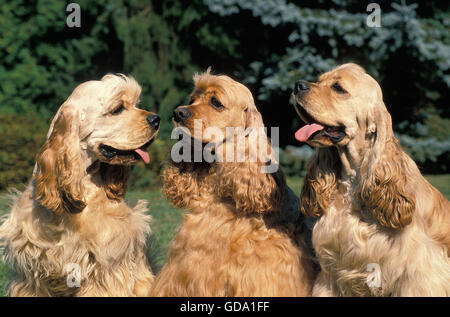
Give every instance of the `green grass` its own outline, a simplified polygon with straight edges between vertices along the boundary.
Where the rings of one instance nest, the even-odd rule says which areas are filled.
[[[6,264],[1,261],[0,262],[0,296],[5,296],[6,292],[6,288],[9,282],[9,277],[11,274],[10,269]],[[0,194],[0,216],[1,216],[7,213],[7,211],[10,207],[11,202],[10,201],[6,194]]]
[[[6,211],[10,209],[10,207],[11,203],[9,198],[8,198],[6,194],[0,194],[0,216],[8,212]]]
[[[11,275],[11,271],[9,267],[4,263],[2,263],[4,262],[0,263],[0,296],[5,296],[8,283],[9,283],[9,278]]]
[[[445,174],[443,175],[425,175],[426,179],[442,193],[446,198],[450,200],[450,174]]]
[[[301,189],[303,185],[303,177],[296,176],[294,177],[287,178],[287,183],[292,190],[294,191],[297,196],[299,196]]]
[[[149,201],[149,212],[153,218],[151,225],[152,231],[152,248],[156,248],[160,256],[160,261],[159,265],[162,265],[167,256],[171,241],[182,219],[183,211],[172,206],[168,203],[158,189],[154,191],[131,191],[127,193],[126,200],[130,206],[134,206],[139,199],[144,199]],[[450,174],[444,175],[427,175],[426,178],[450,200]],[[0,262],[0,296],[4,296],[6,287],[11,273],[9,268],[4,264]],[[303,178],[299,177],[292,177],[287,180],[289,185],[297,195],[299,194],[303,183]],[[7,197],[0,195],[0,215],[9,209],[10,202]]]

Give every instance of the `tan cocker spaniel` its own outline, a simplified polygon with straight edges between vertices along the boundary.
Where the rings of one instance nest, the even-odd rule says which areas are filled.
[[[176,206],[188,209],[178,233],[174,238],[167,262],[155,280],[152,296],[309,296],[312,288],[313,272],[309,253],[304,240],[309,232],[298,210],[298,200],[286,185],[284,175],[280,169],[267,173],[262,172],[265,165],[272,163],[266,158],[272,157],[271,146],[264,132],[258,135],[262,141],[258,150],[256,142],[250,142],[247,134],[241,142],[232,142],[230,135],[225,133],[228,127],[249,131],[256,131],[264,126],[261,116],[254,103],[251,92],[243,85],[224,75],[216,76],[208,72],[194,76],[195,86],[188,106],[181,106],[174,110],[174,126],[187,128],[193,141],[198,140],[203,148],[212,140],[206,134],[207,128],[215,127],[224,137],[213,142],[212,150],[223,160],[211,162],[172,162],[164,172],[163,194]],[[229,161],[222,157],[230,150],[237,155],[241,155],[242,160]],[[194,132],[195,120],[199,120],[203,134],[199,140]],[[233,152],[240,146],[242,153]],[[256,159],[252,160],[250,154],[254,153]]]
[[[159,121],[159,116],[137,108],[141,88],[135,80],[122,75],[106,75],[99,81],[89,81],[78,86],[60,108],[52,122],[46,141],[37,156],[36,166],[31,182],[23,193],[17,197],[9,216],[0,228],[0,236],[5,247],[5,257],[16,273],[9,287],[9,296],[147,296],[153,277],[145,256],[145,237],[150,231],[146,203],[142,200],[133,208],[128,207],[123,200],[125,192],[129,165],[141,159],[148,163],[150,158],[145,148],[156,138]]]
[[[315,155],[310,162],[301,195],[301,212],[320,218],[313,229],[313,242],[322,270],[314,284],[313,295],[318,296],[450,296],[450,202],[424,178],[411,158],[404,153],[392,130],[391,118],[383,102],[382,91],[376,81],[359,66],[354,64],[345,64],[322,75],[317,83],[298,81],[295,86],[293,97],[295,108],[301,118],[307,125],[296,132],[296,138],[317,148]]]

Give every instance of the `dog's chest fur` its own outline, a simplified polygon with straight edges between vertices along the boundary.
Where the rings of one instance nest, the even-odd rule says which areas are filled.
[[[318,221],[313,230],[313,244],[319,259],[322,271],[332,294],[336,296],[413,296],[442,294],[447,296],[450,292],[450,263],[444,251],[430,238],[417,220],[399,231],[382,227],[370,217],[371,211],[362,209],[359,204],[352,199],[353,195],[347,190],[348,186],[341,184],[335,193],[329,206],[325,213]]]
[[[333,282],[332,289],[341,295],[347,295],[351,296],[358,295],[364,296],[379,295],[386,290],[382,276],[379,284],[371,282],[370,274],[378,274],[378,272],[371,272],[372,267],[380,267],[385,278],[388,274],[383,270],[388,270],[383,254],[392,254],[386,249],[395,248],[394,240],[389,241],[387,234],[380,233],[380,229],[371,219],[367,210],[358,210],[360,205],[353,201],[351,192],[347,184],[340,183],[325,214],[318,220],[313,231],[313,243],[323,271]]]
[[[304,296],[309,292],[307,281],[302,287],[302,279],[307,279],[302,275],[301,264],[301,252],[296,244],[289,238],[288,234],[275,228],[268,228],[262,218],[242,217],[237,217],[234,212],[222,204],[211,204],[209,210],[187,214],[178,234],[173,242],[169,262],[160,278],[168,277],[170,285],[178,281],[177,287],[169,286],[165,294],[177,295],[228,296]],[[181,294],[177,289],[185,289]],[[184,280],[186,276],[190,276],[189,280]]]
[[[145,214],[146,204],[141,202],[132,210],[123,203],[118,203],[111,206],[105,203],[95,207],[89,204],[83,212],[73,215],[56,215],[42,207],[32,199],[31,188],[28,188],[18,200],[11,211],[11,216],[3,227],[6,233],[5,237],[8,242],[6,247],[7,257],[19,275],[19,279],[13,281],[10,295],[43,296],[76,296],[90,286],[94,280],[108,281],[117,278],[128,282],[126,287],[116,290],[104,290],[105,294],[120,296],[133,296],[134,275],[136,271],[136,255],[145,245],[145,233],[149,233],[148,224],[149,218]],[[76,277],[79,271],[80,286],[69,287],[67,280],[71,276]]]

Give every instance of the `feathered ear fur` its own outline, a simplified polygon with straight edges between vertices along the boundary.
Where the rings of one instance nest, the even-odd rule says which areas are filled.
[[[218,196],[231,199],[234,203],[237,210],[245,214],[269,212],[279,210],[285,185],[285,179],[284,175],[280,169],[273,173],[262,173],[260,169],[262,167],[256,163],[230,163],[226,164],[218,164],[214,171],[218,178],[218,183],[215,189]]]
[[[360,168],[366,171],[359,182],[359,187],[356,192],[356,196],[364,207],[371,211],[373,217],[383,226],[388,228],[399,229],[411,223],[415,207],[415,199],[414,195],[413,184],[408,183],[408,175],[414,175],[409,166],[409,159],[394,136],[391,117],[382,101],[380,89],[379,103],[370,111],[368,118],[371,123],[374,142],[371,154],[366,163]]]
[[[407,163],[405,156],[398,141],[394,137],[384,142],[384,147],[377,155],[376,161],[370,168],[369,175],[364,179],[360,179],[360,186],[357,192],[357,196],[363,206],[371,210],[373,216],[382,226],[395,229],[401,228],[411,223],[415,207],[415,198],[410,186],[414,186],[414,184],[408,184]]]
[[[43,206],[57,213],[65,211],[73,213],[77,213],[83,210],[85,206],[83,199],[81,179],[85,172],[82,167],[79,138],[79,119],[75,113],[66,108],[61,109],[48,138],[38,154],[36,158],[37,166],[37,171],[35,180],[36,188],[36,197]]]
[[[246,214],[268,212],[278,210],[281,205],[282,196],[285,186],[285,178],[276,161],[270,144],[265,133],[262,118],[252,100],[249,100],[249,105],[246,110],[246,129],[250,128],[251,132],[246,136],[246,158],[244,162],[222,163],[217,164],[213,170],[213,174],[217,176],[218,183],[216,187],[217,195],[226,198],[231,199],[234,203],[237,210]],[[265,173],[264,170],[268,165],[276,166],[276,170],[272,173]]]
[[[329,205],[332,193],[335,191],[337,178],[340,172],[339,169],[339,159],[336,148],[332,148],[325,148],[317,149],[313,158],[307,163],[307,172],[301,192],[300,199],[300,211],[307,216],[319,217],[324,214]]]
[[[122,165],[112,165],[104,163],[101,163],[100,168],[100,173],[102,180],[102,186],[108,198],[112,200],[118,201],[122,200],[125,195],[127,187],[127,183],[129,172],[129,167]]]

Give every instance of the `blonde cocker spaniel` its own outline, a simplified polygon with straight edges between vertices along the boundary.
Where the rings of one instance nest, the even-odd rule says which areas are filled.
[[[313,296],[450,296],[450,203],[421,174],[413,160],[403,151],[392,130],[391,118],[383,102],[382,92],[376,81],[359,66],[354,64],[345,64],[322,75],[317,83],[298,81],[295,86],[293,97],[295,109],[306,125],[296,132],[296,138],[317,148],[315,155],[309,164],[300,199],[302,213],[319,218],[313,230],[313,244],[322,269],[314,285]]]
[[[23,193],[16,199],[10,214],[0,229],[0,237],[5,248],[5,258],[17,273],[9,287],[9,296],[142,296],[148,295],[153,277],[145,256],[145,237],[150,231],[146,203],[142,200],[133,208],[128,207],[123,200],[125,193],[129,165],[141,159],[148,163],[150,159],[146,148],[156,137],[159,124],[159,116],[137,108],[141,89],[134,79],[121,75],[106,75],[99,81],[89,81],[78,86],[60,108],[52,122],[46,141],[37,156],[36,166],[31,182]]]
[[[312,288],[313,272],[309,252],[304,241],[308,231],[298,210],[298,200],[286,185],[284,175],[280,169],[266,173],[262,172],[263,167],[273,162],[271,146],[263,130],[259,135],[261,142],[251,142],[249,134],[240,142],[233,142],[226,129],[233,129],[255,131],[264,126],[261,116],[254,103],[251,92],[243,85],[224,75],[216,76],[208,72],[194,76],[195,88],[191,95],[189,105],[177,107],[174,112],[175,126],[186,128],[195,143],[195,120],[199,120],[201,129],[204,133],[198,141],[205,149],[212,140],[212,135],[207,136],[206,129],[214,127],[224,138],[213,141],[213,151],[218,156],[218,161],[172,162],[164,172],[163,192],[173,205],[190,210],[185,216],[178,233],[174,238],[167,262],[156,278],[152,292],[152,296],[309,296]],[[226,148],[239,155],[235,150],[240,147],[242,160],[230,161],[224,159]],[[252,152],[256,160],[250,160]]]

